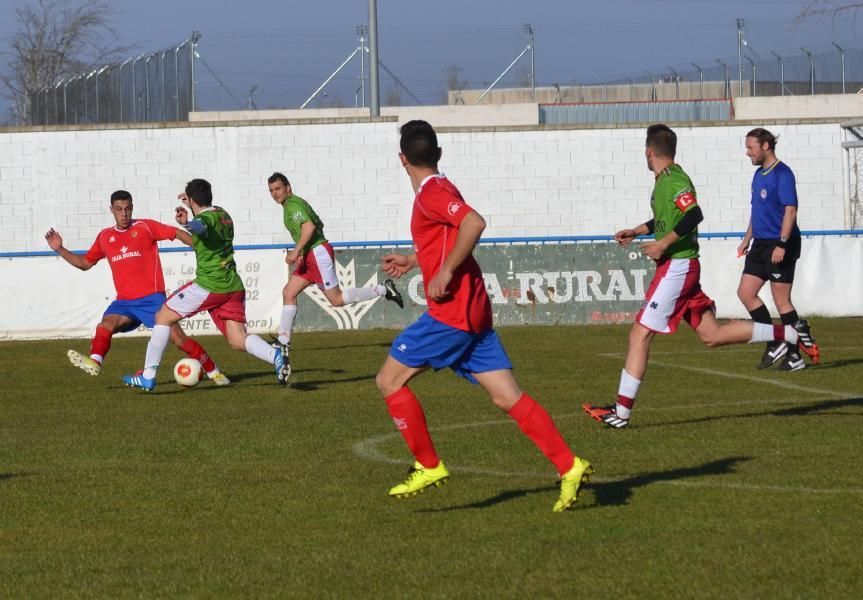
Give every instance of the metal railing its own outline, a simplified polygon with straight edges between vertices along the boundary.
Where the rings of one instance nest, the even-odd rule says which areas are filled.
[[[194,32],[189,38],[177,46],[160,51],[138,55],[116,65],[105,65],[86,73],[64,79],[31,95],[31,125],[91,124],[96,123],[131,123],[187,120],[189,112],[195,110],[195,70],[196,48],[201,34]]]

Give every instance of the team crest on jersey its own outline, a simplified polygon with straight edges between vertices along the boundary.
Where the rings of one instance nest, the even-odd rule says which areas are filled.
[[[448,211],[450,215],[454,215],[459,211],[462,206],[463,205],[459,202],[451,202],[448,206]]]
[[[131,237],[135,238],[136,236],[137,238],[137,231],[134,231],[134,229],[131,233]]]
[[[760,196],[762,199],[766,199],[767,197],[767,192],[766,188],[762,188],[760,192]]]

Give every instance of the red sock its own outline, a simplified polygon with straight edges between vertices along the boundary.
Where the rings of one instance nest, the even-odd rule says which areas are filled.
[[[94,338],[91,340],[91,348],[90,352],[91,356],[98,356],[103,358],[98,362],[102,362],[110,349],[113,333],[100,325],[96,327]]]
[[[515,420],[521,430],[555,466],[559,474],[563,475],[572,468],[574,460],[574,454],[566,443],[547,411],[524,392],[521,397],[507,414]]]
[[[773,324],[774,332],[774,341],[785,341],[785,325],[781,324]]]
[[[199,361],[202,365],[206,373],[211,373],[217,369],[216,365],[212,359],[208,355],[200,344],[191,338],[187,338],[186,342],[179,348],[190,357]]]
[[[434,468],[440,463],[440,459],[436,452],[428,430],[424,413],[420,404],[411,390],[406,386],[385,398],[388,410],[394,422],[406,441],[411,452],[419,463],[428,468]]]

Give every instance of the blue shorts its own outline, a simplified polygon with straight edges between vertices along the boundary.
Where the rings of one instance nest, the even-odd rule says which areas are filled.
[[[411,368],[431,367],[436,370],[449,367],[457,374],[476,384],[476,380],[471,374],[507,369],[512,369],[512,365],[495,331],[491,329],[478,333],[467,332],[444,324],[424,313],[420,318],[401,333],[392,344],[389,354],[397,361]]]
[[[116,300],[111,303],[104,312],[103,317],[109,315],[122,315],[131,318],[134,322],[118,331],[122,333],[134,330],[142,324],[148,328],[152,328],[155,324],[155,315],[166,301],[166,297],[164,293],[155,293],[133,300]]]

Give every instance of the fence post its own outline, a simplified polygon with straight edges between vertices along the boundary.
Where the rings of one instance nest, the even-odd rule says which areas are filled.
[[[846,92],[846,81],[845,62],[845,58],[844,49],[838,45],[834,42],[830,43],[839,50],[840,54],[841,77],[842,85],[842,93],[845,94]]]

